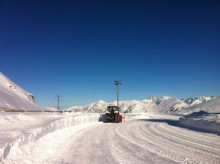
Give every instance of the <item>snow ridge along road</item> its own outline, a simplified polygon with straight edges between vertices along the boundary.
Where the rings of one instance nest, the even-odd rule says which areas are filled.
[[[215,163],[219,163],[220,159],[220,136],[218,135],[193,131],[173,125],[177,122],[175,120],[159,119],[152,119],[150,120],[145,119],[141,120],[133,120],[123,123],[117,124],[111,123],[107,124],[101,123],[81,131],[76,134],[61,147],[54,157],[45,162],[58,164],[63,163],[85,164],[122,163],[126,164],[143,163]]]
[[[63,144],[68,138],[70,136],[74,134],[79,130],[93,125],[93,123],[98,123],[100,116],[99,114],[83,114],[67,113],[63,114],[43,113],[6,113],[2,112],[0,116],[0,121],[1,125],[0,130],[0,163],[8,164],[11,163],[15,164],[16,163],[42,163],[46,159],[50,157],[51,153],[56,151],[56,147]]]

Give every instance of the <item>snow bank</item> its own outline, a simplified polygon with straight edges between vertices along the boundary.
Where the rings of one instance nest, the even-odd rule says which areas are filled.
[[[209,113],[202,111],[198,112],[195,112],[193,113],[180,118],[179,120],[179,124],[185,127],[186,127],[190,128],[194,130],[198,130],[204,132],[209,132],[213,133],[220,134],[220,114],[213,113]]]
[[[36,119],[40,119],[40,117],[45,115],[43,114],[45,113],[33,115],[19,114],[16,115],[12,113],[12,117],[11,116],[10,113],[7,113],[8,117],[7,117],[7,115],[5,120],[1,119],[1,130],[0,135],[4,137],[0,139],[5,143],[1,143],[0,152],[0,162],[2,161],[6,163],[7,163],[7,157],[11,155],[12,156],[16,158],[16,154],[19,154],[21,150],[20,147],[31,143],[36,141],[45,136],[51,133],[59,130],[77,125],[83,124],[87,123],[98,122],[100,115],[98,114],[83,114],[85,115],[79,114],[69,114],[57,115],[59,114],[53,115],[47,114],[47,118],[46,120],[44,116],[44,121],[41,125],[38,125],[33,123],[38,121]],[[18,125],[22,121],[27,124],[31,122],[29,127],[25,127],[25,126],[23,130],[19,129],[21,130],[16,138],[10,139],[10,136],[4,134],[14,129],[7,129],[7,126],[11,124],[11,121],[15,121],[14,124],[17,120]],[[15,119],[7,120],[7,118],[9,118],[11,118],[9,117],[13,118]],[[25,124],[21,123],[21,126]],[[5,128],[2,127],[5,126]],[[36,126],[37,128],[34,127]]]
[[[198,130],[206,132],[210,132],[220,134],[220,97],[216,97],[216,98],[199,104],[182,110],[181,113],[185,114],[185,116],[181,117],[179,121],[180,125],[196,130]]]
[[[140,119],[145,119],[149,118],[149,114],[145,113],[146,114],[140,113],[120,113],[125,116],[125,121],[135,120]]]

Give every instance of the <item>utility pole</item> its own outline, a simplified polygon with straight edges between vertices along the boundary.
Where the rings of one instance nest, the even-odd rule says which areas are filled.
[[[114,81],[115,83],[116,86],[117,84],[117,105],[119,108],[119,85],[121,85],[121,81]]]
[[[57,107],[58,111],[60,108],[60,104],[61,98],[60,100],[61,96],[59,95],[57,95]]]

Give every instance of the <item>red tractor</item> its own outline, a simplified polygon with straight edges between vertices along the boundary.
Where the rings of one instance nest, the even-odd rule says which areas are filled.
[[[119,114],[119,107],[117,106],[109,106],[108,105],[107,110],[105,113],[105,123],[112,122],[118,123],[123,121],[124,119],[124,117],[123,116]]]

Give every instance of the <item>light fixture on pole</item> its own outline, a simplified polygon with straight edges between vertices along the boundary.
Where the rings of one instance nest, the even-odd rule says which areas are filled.
[[[117,105],[119,109],[119,85],[121,85],[121,81],[120,80],[118,81],[114,81],[115,83],[116,86],[117,84]]]

